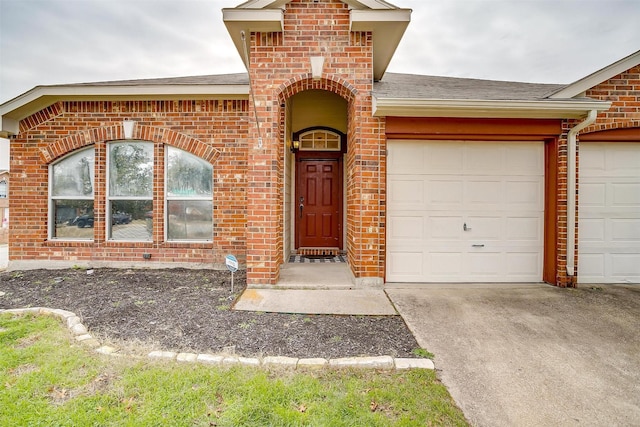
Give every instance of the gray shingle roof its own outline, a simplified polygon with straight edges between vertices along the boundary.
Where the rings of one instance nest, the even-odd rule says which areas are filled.
[[[394,73],[387,72],[381,81],[375,82],[373,88],[373,94],[380,98],[433,99],[486,100],[542,100],[552,93],[566,86],[562,84],[548,84],[513,82],[464,78],[434,76]],[[248,73],[225,74],[179,77],[127,80],[81,83],[59,86],[71,86],[75,87],[92,86],[131,86],[178,85],[249,85]]]
[[[390,73],[386,73],[382,80],[374,83],[373,94],[380,98],[433,99],[486,100],[543,100],[550,94],[567,85],[513,82],[462,78]]]
[[[375,96],[382,98],[431,99],[489,100],[539,100],[544,99],[550,94],[566,86],[558,84],[544,84],[500,81],[449,77],[391,73],[386,73],[382,80],[374,83],[373,92]],[[188,85],[249,85],[248,73],[228,74],[129,80],[84,83],[65,85],[78,87],[89,86],[115,86]]]
[[[249,85],[248,73],[236,73],[234,74],[225,74],[181,77],[159,78],[111,81],[56,85],[53,86],[73,86],[77,87],[88,86],[135,86],[158,85]]]

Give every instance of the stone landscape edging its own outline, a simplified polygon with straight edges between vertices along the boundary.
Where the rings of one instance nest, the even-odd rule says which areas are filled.
[[[226,354],[204,354],[177,352],[156,350],[149,353],[146,358],[160,360],[169,360],[184,363],[197,363],[222,366],[240,365],[258,367],[285,367],[293,369],[355,368],[381,369],[388,370],[425,369],[434,370],[435,366],[431,359],[423,358],[395,358],[391,356],[353,357],[327,359],[323,358],[298,358],[279,356],[266,356],[262,358],[252,358]],[[110,356],[124,356],[117,348],[102,344],[92,336],[76,314],[67,310],[42,307],[31,307],[33,308],[10,309],[0,309],[0,313],[52,315],[57,317],[65,323],[77,342],[93,349],[97,353]]]

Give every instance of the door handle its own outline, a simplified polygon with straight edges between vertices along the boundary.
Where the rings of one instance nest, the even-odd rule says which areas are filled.
[[[303,216],[303,212],[304,206],[303,201],[304,203],[304,197],[300,197],[300,202],[299,206],[300,214],[300,218],[304,217]]]
[[[472,247],[477,248],[481,248],[485,246],[484,244],[472,244]]]

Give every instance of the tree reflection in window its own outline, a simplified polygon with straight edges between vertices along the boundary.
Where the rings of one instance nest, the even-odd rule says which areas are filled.
[[[94,202],[94,147],[77,152],[62,159],[51,166],[51,238],[77,239],[93,239],[93,228],[94,220],[93,216]]]
[[[213,231],[212,212],[212,189],[213,169],[211,165],[203,160],[185,151],[172,147],[167,147],[166,173],[167,203],[166,207],[167,217],[167,240],[201,240],[208,241],[212,240]]]
[[[134,143],[124,142],[126,143],[112,143],[110,146],[110,196],[119,197],[136,196],[148,197],[152,197],[153,173],[153,145],[149,143],[138,142]]]
[[[108,203],[107,210],[110,214],[108,218],[108,238],[112,240],[135,241],[152,241],[153,197],[153,143],[138,141],[109,143],[109,162]]]

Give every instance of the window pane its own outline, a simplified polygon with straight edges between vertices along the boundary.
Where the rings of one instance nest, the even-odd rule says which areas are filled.
[[[152,201],[148,200],[119,200],[111,202],[111,212],[109,226],[109,231],[110,239],[114,240],[135,241],[152,241]]]
[[[0,181],[0,198],[7,198],[7,194],[8,192],[7,188],[7,184],[5,180],[1,180],[3,181]]]
[[[212,195],[212,166],[203,160],[191,154],[179,149],[172,147],[167,147],[167,197],[206,197]]]
[[[109,184],[109,195],[113,197],[152,197],[153,169],[153,144],[141,142],[122,142],[109,144],[110,155]]]
[[[167,227],[168,240],[212,240],[212,201],[200,201],[172,200],[167,203],[168,216]]]
[[[53,172],[52,185],[52,196],[57,197],[64,196],[93,197],[94,167],[94,148],[86,149],[67,157],[54,164],[52,168]]]
[[[93,228],[94,224],[93,209],[94,209],[93,200],[69,200],[59,199],[53,201],[53,216],[55,224],[52,233],[54,238],[81,239],[94,239],[94,234]]]

